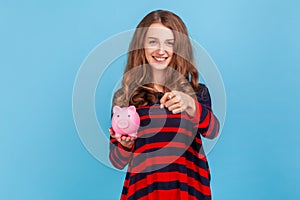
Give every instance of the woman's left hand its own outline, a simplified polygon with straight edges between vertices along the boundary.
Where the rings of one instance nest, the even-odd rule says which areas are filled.
[[[166,92],[163,96],[160,101],[161,105],[160,106],[161,108],[165,107],[169,109],[168,110],[172,111],[173,114],[176,114],[181,112],[186,111],[189,116],[194,116],[196,110],[196,106],[193,98],[190,96],[184,93],[179,91],[174,90],[170,92]]]

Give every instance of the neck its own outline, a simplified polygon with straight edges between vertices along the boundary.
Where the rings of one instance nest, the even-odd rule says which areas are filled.
[[[164,86],[165,82],[165,71],[161,70],[157,71],[159,70],[153,70],[152,73],[153,74],[153,78],[154,88],[160,92],[163,92],[163,87],[161,86]]]

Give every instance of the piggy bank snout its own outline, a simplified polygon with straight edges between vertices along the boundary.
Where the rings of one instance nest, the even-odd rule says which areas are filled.
[[[118,126],[118,127],[123,129],[128,127],[129,126],[129,122],[126,120],[120,120],[120,122],[119,120],[117,124]]]

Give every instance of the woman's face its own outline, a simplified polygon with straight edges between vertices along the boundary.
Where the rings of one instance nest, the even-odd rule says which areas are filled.
[[[160,23],[153,23],[149,28],[147,32],[144,45],[146,58],[151,67],[156,70],[162,70],[166,69],[169,64],[171,60],[173,55],[174,37],[172,30]]]

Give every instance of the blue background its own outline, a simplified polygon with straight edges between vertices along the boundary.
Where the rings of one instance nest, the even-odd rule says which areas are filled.
[[[145,14],[158,8],[171,10],[180,16],[187,25],[191,37],[196,40],[206,49],[217,65],[224,81],[227,97],[227,114],[221,137],[208,157],[212,175],[212,187],[214,200],[283,199],[300,199],[300,166],[299,151],[300,129],[297,124],[300,118],[300,99],[299,86],[300,62],[299,57],[300,47],[300,1],[257,0],[247,1],[242,0],[214,1],[196,0],[192,1],[134,0],[121,1],[112,0],[104,2],[100,1],[15,1],[0,1],[0,55],[1,59],[0,88],[1,93],[0,108],[0,199],[51,199],[119,199],[125,173],[104,166],[85,149],[78,136],[72,114],[72,91],[77,72],[81,64],[91,50],[102,41],[115,34],[135,27]]]

